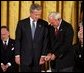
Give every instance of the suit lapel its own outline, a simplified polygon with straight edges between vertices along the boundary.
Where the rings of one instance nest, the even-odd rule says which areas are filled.
[[[9,39],[7,49],[11,50],[13,45],[13,42],[12,44],[10,37]]]
[[[63,20],[62,20],[59,30],[60,31],[62,32],[63,30]]]
[[[59,29],[60,35],[59,33],[60,40],[63,40],[63,35],[65,34],[64,31],[65,27],[64,29],[63,19],[62,21]]]
[[[35,31],[34,40],[38,38],[40,34],[41,28],[42,26],[40,21],[38,19],[37,24],[37,26]]]
[[[24,27],[26,34],[29,40],[30,38],[32,41],[32,36],[30,23],[30,19],[29,17],[26,21],[25,25],[24,23],[25,26]]]

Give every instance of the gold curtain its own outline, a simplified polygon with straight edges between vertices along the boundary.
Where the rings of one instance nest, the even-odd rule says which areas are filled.
[[[48,15],[51,11],[55,11],[60,12],[63,19],[70,23],[71,23],[72,26],[74,30],[75,35],[74,33],[74,39],[73,43],[76,43],[77,41],[77,27],[79,19],[80,13],[80,1],[1,1],[1,26],[5,25],[9,28],[10,36],[11,38],[15,39],[15,32],[17,24],[18,21],[22,19],[27,18],[30,14],[30,13],[29,9],[31,4],[33,3],[37,3],[41,5],[43,10],[42,13],[42,19],[46,20],[47,22],[48,20]]]

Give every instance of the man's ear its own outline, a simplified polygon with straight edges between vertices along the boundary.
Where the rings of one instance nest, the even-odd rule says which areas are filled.
[[[8,31],[8,36],[10,36],[10,33]]]
[[[60,18],[57,20],[60,21],[62,19]]]

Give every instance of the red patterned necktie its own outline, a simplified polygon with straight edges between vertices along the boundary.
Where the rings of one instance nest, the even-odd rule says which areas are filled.
[[[55,35],[57,36],[59,31],[56,27],[55,30]]]

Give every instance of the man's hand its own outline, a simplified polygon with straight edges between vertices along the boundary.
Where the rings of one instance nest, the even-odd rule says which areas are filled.
[[[6,69],[10,66],[8,64],[5,65]]]
[[[52,53],[51,60],[55,60],[56,56],[53,54]]]
[[[45,57],[45,61],[47,61],[51,60],[52,54],[50,53]]]
[[[20,56],[18,55],[19,56],[15,56],[15,62],[20,65]]]
[[[4,73],[6,70],[6,68],[4,64],[2,65],[1,66],[1,67]]]
[[[40,65],[45,63],[45,57],[47,56],[41,56],[39,64],[40,64]]]

